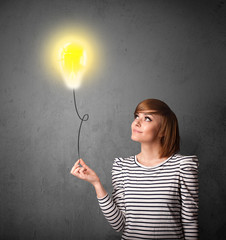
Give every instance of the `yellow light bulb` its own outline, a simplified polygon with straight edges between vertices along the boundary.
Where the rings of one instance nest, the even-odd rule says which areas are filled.
[[[80,44],[75,42],[72,42],[65,44],[63,48],[60,49],[59,53],[60,63],[60,67],[63,78],[64,79],[66,84],[69,88],[76,89],[80,87],[82,78],[85,71],[85,69],[87,61],[86,49]]]

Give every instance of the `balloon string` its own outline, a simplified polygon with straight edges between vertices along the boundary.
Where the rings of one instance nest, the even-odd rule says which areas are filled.
[[[76,102],[75,91],[73,88],[73,94],[74,102],[75,110],[80,120],[81,120],[78,133],[78,140],[77,142],[78,156],[80,160],[80,135],[83,122],[88,120],[89,119],[89,115],[88,114],[84,114],[83,117],[81,117],[78,111],[78,110]]]

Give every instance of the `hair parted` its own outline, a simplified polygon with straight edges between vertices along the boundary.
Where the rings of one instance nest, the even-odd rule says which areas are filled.
[[[176,153],[180,150],[180,142],[179,129],[177,117],[167,104],[160,100],[156,99],[146,99],[138,104],[135,110],[135,114],[140,113],[138,112],[146,111],[150,110],[154,114],[160,115],[162,118],[161,126],[160,127],[160,131],[162,136],[161,140],[161,144],[162,148],[160,157],[168,157]]]

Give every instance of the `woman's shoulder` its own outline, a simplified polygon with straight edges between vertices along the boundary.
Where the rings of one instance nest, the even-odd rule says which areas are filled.
[[[198,159],[197,155],[184,155],[177,153],[178,154],[174,154],[172,158],[173,159],[177,161],[179,162],[177,163],[179,163],[181,167],[192,166],[197,167],[199,163],[198,164]]]
[[[174,154],[172,158],[177,159],[185,160],[188,159],[198,159],[197,156],[198,155],[183,155],[179,153],[175,153],[177,154]]]
[[[135,159],[135,156],[132,156],[128,157],[117,157],[114,159],[113,166],[115,166],[122,167],[127,165],[131,165],[132,161],[133,163]]]
[[[114,163],[121,164],[131,163],[131,161],[134,161],[135,157],[136,156],[132,156],[128,157],[117,157],[114,159]]]

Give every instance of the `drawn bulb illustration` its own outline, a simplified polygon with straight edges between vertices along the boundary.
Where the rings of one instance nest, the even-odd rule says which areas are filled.
[[[74,42],[72,42],[65,44],[64,47],[59,50],[60,66],[62,76],[67,86],[68,87],[72,89],[77,89],[80,87],[82,80],[83,74],[84,74],[87,61],[87,58],[86,51],[82,45],[78,43]]]

